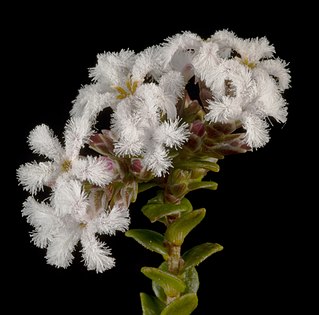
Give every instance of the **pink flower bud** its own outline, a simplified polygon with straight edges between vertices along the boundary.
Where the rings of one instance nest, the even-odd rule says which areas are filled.
[[[197,120],[193,122],[190,128],[190,131],[200,137],[202,137],[204,135],[205,131],[205,127],[202,121],[198,120]]]
[[[140,159],[132,159],[131,166],[131,170],[136,173],[140,173],[143,168],[142,164]]]
[[[112,160],[112,159],[107,156],[102,156],[98,158],[100,159],[99,160],[103,161],[105,165],[106,170],[110,171],[111,172],[115,172],[117,168],[116,163],[116,162]]]

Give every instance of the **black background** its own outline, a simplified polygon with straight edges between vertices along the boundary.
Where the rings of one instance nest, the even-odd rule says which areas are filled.
[[[4,141],[4,146],[12,148],[9,158],[14,164],[8,183],[13,186],[4,188],[4,199],[14,191],[9,207],[3,206],[4,213],[9,213],[9,220],[5,222],[5,264],[6,292],[15,302],[9,304],[12,312],[23,304],[24,311],[47,312],[55,310],[60,312],[88,310],[108,314],[140,314],[139,291],[151,293],[150,282],[139,271],[142,266],[157,266],[161,261],[157,254],[149,252],[121,234],[106,240],[117,260],[116,268],[101,274],[86,271],[77,253],[72,267],[64,270],[47,265],[44,258],[45,251],[34,247],[29,241],[30,227],[21,216],[21,204],[27,196],[17,184],[14,172],[20,164],[36,159],[26,146],[26,138],[30,130],[39,123],[47,123],[60,137],[74,99],[80,86],[89,83],[87,68],[95,66],[97,53],[130,48],[137,52],[178,32],[189,30],[206,38],[217,30],[227,28],[243,38],[266,36],[275,47],[278,56],[291,64],[292,88],[285,93],[289,106],[289,115],[286,125],[275,125],[271,132],[272,139],[266,147],[245,155],[231,156],[220,162],[221,170],[219,174],[212,174],[208,177],[220,183],[217,192],[203,191],[188,195],[195,207],[206,207],[207,217],[188,237],[185,248],[208,241],[223,244],[224,250],[205,261],[198,268],[201,283],[199,291],[199,306],[193,314],[227,314],[234,310],[248,314],[292,310],[301,305],[300,290],[304,290],[301,284],[304,277],[302,263],[306,259],[304,233],[306,221],[307,201],[303,192],[307,184],[303,179],[305,158],[302,142],[305,138],[303,125],[306,88],[305,59],[301,54],[305,40],[306,25],[300,22],[300,17],[310,16],[311,8],[290,6],[283,9],[269,2],[260,5],[245,3],[217,5],[200,3],[182,4],[174,11],[171,4],[149,3],[145,5],[118,3],[111,7],[94,5],[72,7],[32,6],[8,9],[9,20],[4,28],[6,44],[4,50],[8,53],[3,66],[9,68],[6,80],[8,87],[4,92],[11,99],[3,105],[11,112],[11,127]],[[161,226],[152,226],[140,212],[140,208],[153,193],[143,194],[131,208],[132,228],[146,227],[161,230]]]

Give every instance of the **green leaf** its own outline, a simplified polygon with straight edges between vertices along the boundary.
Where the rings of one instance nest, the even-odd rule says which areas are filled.
[[[138,186],[138,193],[140,193],[152,188],[157,186],[159,185],[153,182],[147,182],[145,183],[139,183]]]
[[[126,236],[134,239],[143,246],[148,249],[152,251],[154,251],[162,255],[163,255],[164,259],[166,259],[168,254],[167,248],[163,245],[164,240],[164,236],[161,234],[157,232],[151,230],[145,229],[131,229],[125,233]]]
[[[188,268],[179,276],[186,286],[185,290],[182,294],[191,293],[195,293],[198,291],[199,285],[199,279],[198,274],[194,266],[193,268]],[[157,284],[156,282],[152,281],[152,287],[153,291],[158,299],[165,303],[166,303],[167,298],[165,293],[162,287]],[[168,267],[167,262],[163,262],[159,267],[160,270],[167,271]]]
[[[165,234],[165,238],[172,243],[178,246],[182,245],[183,242],[188,233],[196,226],[201,222],[205,215],[206,211],[204,208],[200,208],[202,209],[195,210],[191,212],[184,215],[176,221],[171,224],[167,229]]]
[[[167,306],[165,308],[161,313],[160,315],[190,315],[196,308],[198,304],[198,299],[196,294],[194,293],[188,293],[178,298],[172,302]]]
[[[168,272],[160,270],[161,269],[150,267],[144,267],[140,270],[144,275],[157,283],[163,288],[166,295],[170,297],[176,296],[177,294],[182,292],[184,291],[186,286],[185,284],[181,279],[174,275]]]
[[[194,266],[193,268],[189,268],[181,275],[181,279],[183,280],[186,285],[186,290],[185,288],[184,294],[189,293],[195,293],[198,291],[199,285],[199,279],[198,274]]]
[[[158,299],[159,299],[163,302],[166,303],[167,297],[162,287],[154,281],[152,281],[152,287],[153,291]],[[167,262],[163,262],[159,267],[159,269],[164,271],[168,271],[168,266]]]
[[[145,216],[149,218],[151,222],[154,222],[165,216],[176,214],[183,212],[190,212],[192,209],[192,205],[188,199],[184,198],[181,201],[181,203],[177,205],[173,204],[157,203],[152,203],[152,198],[146,205],[142,207],[142,211]]]
[[[218,164],[213,162],[197,160],[184,160],[186,161],[181,161],[176,163],[174,166],[174,167],[179,168],[193,170],[191,169],[201,168],[209,170],[215,172],[219,172],[219,168],[220,169]]]
[[[223,248],[222,246],[216,243],[203,243],[203,244],[196,246],[184,253],[182,257],[184,261],[183,271],[184,270],[188,270],[186,269],[191,268],[198,265],[207,258],[211,255],[217,252],[222,250]]]
[[[188,185],[188,189],[191,191],[199,189],[203,189],[216,190],[218,186],[219,185],[215,182],[211,181],[202,181],[200,182],[195,182],[191,183]]]
[[[141,304],[142,306],[143,315],[160,315],[165,306],[165,304],[155,297],[153,296],[151,296],[145,293],[140,293]]]

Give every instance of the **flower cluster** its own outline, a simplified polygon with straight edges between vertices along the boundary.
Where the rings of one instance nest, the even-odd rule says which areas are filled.
[[[88,269],[102,272],[114,266],[115,262],[110,250],[100,239],[100,234],[113,235],[117,231],[126,231],[130,222],[128,210],[130,203],[135,201],[139,184],[151,182],[161,185],[177,164],[188,162],[188,156],[200,156],[207,161],[214,161],[228,152],[243,152],[264,146],[268,141],[269,118],[285,123],[287,115],[286,104],[281,93],[289,87],[290,75],[285,62],[274,57],[274,48],[265,38],[243,39],[226,30],[217,32],[209,38],[204,40],[193,33],[185,32],[167,39],[163,44],[148,48],[137,54],[129,50],[122,50],[117,53],[108,52],[98,55],[97,65],[89,70],[92,83],[81,88],[71,110],[64,134],[64,147],[46,124],[38,126],[30,133],[28,143],[33,152],[44,157],[45,161],[28,163],[19,168],[17,172],[19,182],[31,195],[24,203],[22,212],[34,229],[30,236],[36,246],[47,249],[46,259],[49,264],[64,268],[70,265],[73,258],[72,252],[79,241],[84,262]],[[107,108],[112,112],[109,130],[95,131],[94,127],[102,111]],[[39,201],[39,192],[45,189],[49,196]],[[88,146],[93,149],[91,155],[86,154]]]

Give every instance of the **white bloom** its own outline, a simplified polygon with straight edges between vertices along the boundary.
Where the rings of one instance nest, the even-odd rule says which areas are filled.
[[[185,125],[178,126],[178,121],[176,121],[176,111],[170,105],[174,96],[167,97],[165,93],[161,87],[154,84],[143,84],[134,95],[129,98],[124,99],[119,105],[113,115],[112,124],[112,130],[118,139],[115,143],[115,151],[118,155],[141,156],[144,160],[145,165],[147,169],[153,171],[158,177],[167,171],[171,164],[168,154],[167,148],[178,147],[187,139],[188,135]],[[161,117],[165,114],[174,119],[162,122]]]
[[[268,41],[265,37],[253,39],[242,39],[237,37],[234,33],[223,30],[215,33],[211,38],[212,42],[218,43],[219,48],[219,55],[224,58],[231,58],[231,52],[235,53],[233,57],[248,67],[253,73],[257,70],[262,70],[267,74],[274,77],[278,80],[278,87],[280,91],[283,91],[289,87],[290,79],[289,71],[286,63],[278,58],[276,59],[271,59],[275,51],[274,47],[270,45]]]
[[[250,147],[258,149],[269,141],[267,117],[272,117],[281,122],[285,122],[287,114],[286,103],[280,93],[289,87],[290,76],[285,63],[279,59],[272,59],[274,52],[274,48],[266,38],[242,40],[233,33],[228,31],[221,31],[215,33],[208,42],[203,45],[193,62],[194,70],[197,77],[205,82],[212,94],[212,99],[208,100],[208,112],[205,118],[209,121],[225,123],[238,120],[246,130],[245,140]]]
[[[130,171],[140,179],[147,178],[150,172],[159,177],[167,173],[173,165],[173,158],[189,138],[188,124],[182,122],[182,118],[196,128],[196,122],[189,121],[198,103],[204,110],[198,111],[196,117],[204,133],[203,120],[213,123],[228,123],[235,128],[242,127],[245,131],[235,140],[228,143],[217,143],[222,150],[236,151],[237,143],[242,152],[247,150],[247,144],[251,148],[258,148],[269,142],[269,116],[280,122],[285,122],[287,115],[286,103],[281,93],[289,87],[290,75],[285,62],[274,58],[275,49],[266,38],[242,39],[225,29],[204,40],[195,34],[187,32],[170,37],[161,45],[150,47],[137,54],[127,49],[116,53],[109,52],[98,55],[97,65],[89,70],[93,83],[81,88],[70,113],[72,118],[67,122],[64,133],[64,146],[46,125],[40,125],[31,131],[28,140],[31,151],[44,157],[47,161],[26,163],[18,169],[17,176],[20,184],[33,196],[45,186],[51,188],[50,197],[41,203],[31,196],[24,202],[22,214],[34,228],[30,236],[36,246],[47,249],[46,258],[49,264],[64,268],[71,264],[75,248],[80,241],[82,258],[87,269],[102,272],[113,267],[115,262],[110,250],[98,235],[113,235],[118,231],[127,231],[130,221],[128,209],[130,201],[136,196],[138,180],[131,182]],[[82,155],[84,146],[89,144],[92,129],[98,118],[99,113],[109,106],[112,110],[110,130],[91,138],[92,147],[105,156],[95,157]],[[112,181],[123,180],[124,187],[119,189]],[[126,158],[132,158],[138,161],[137,167],[133,168],[134,161]],[[216,161],[208,156],[206,161]]]
[[[221,122],[225,123],[229,121],[240,120],[240,117],[247,106],[256,96],[256,85],[252,78],[251,72],[243,65],[234,60],[226,60],[219,65],[215,70],[211,71],[210,77],[206,80],[211,84],[207,86],[210,87],[214,100],[208,100],[209,106],[209,111],[205,119],[215,122]]]
[[[23,165],[18,169],[17,173],[20,184],[24,186],[24,189],[33,194],[42,189],[44,185],[53,188],[57,179],[61,176],[66,182],[70,179],[78,179],[82,181],[87,180],[91,183],[98,185],[104,185],[110,182],[112,178],[112,174],[103,160],[95,157],[80,157],[80,149],[87,143],[91,133],[90,124],[85,118],[72,118],[67,124],[64,132],[65,142],[65,147],[63,148],[58,140],[50,129],[45,125],[38,126],[30,133],[29,140],[29,144],[32,150],[36,153],[43,155],[51,160],[51,162],[39,163],[34,162]]]
[[[94,203],[87,203],[86,211],[76,216],[69,214],[62,214],[53,207],[55,206],[42,203],[38,203],[33,197],[29,197],[24,204],[23,215],[27,217],[28,222],[35,228],[31,235],[32,239],[36,246],[47,249],[46,259],[49,264],[64,268],[68,267],[74,258],[72,253],[80,240],[82,247],[82,256],[85,264],[89,270],[96,270],[96,272],[102,272],[113,267],[115,263],[115,259],[111,255],[110,249],[96,238],[96,234],[114,235],[116,231],[126,231],[130,222],[129,218],[128,209],[121,208],[117,206],[107,211],[101,208],[96,210]]]

